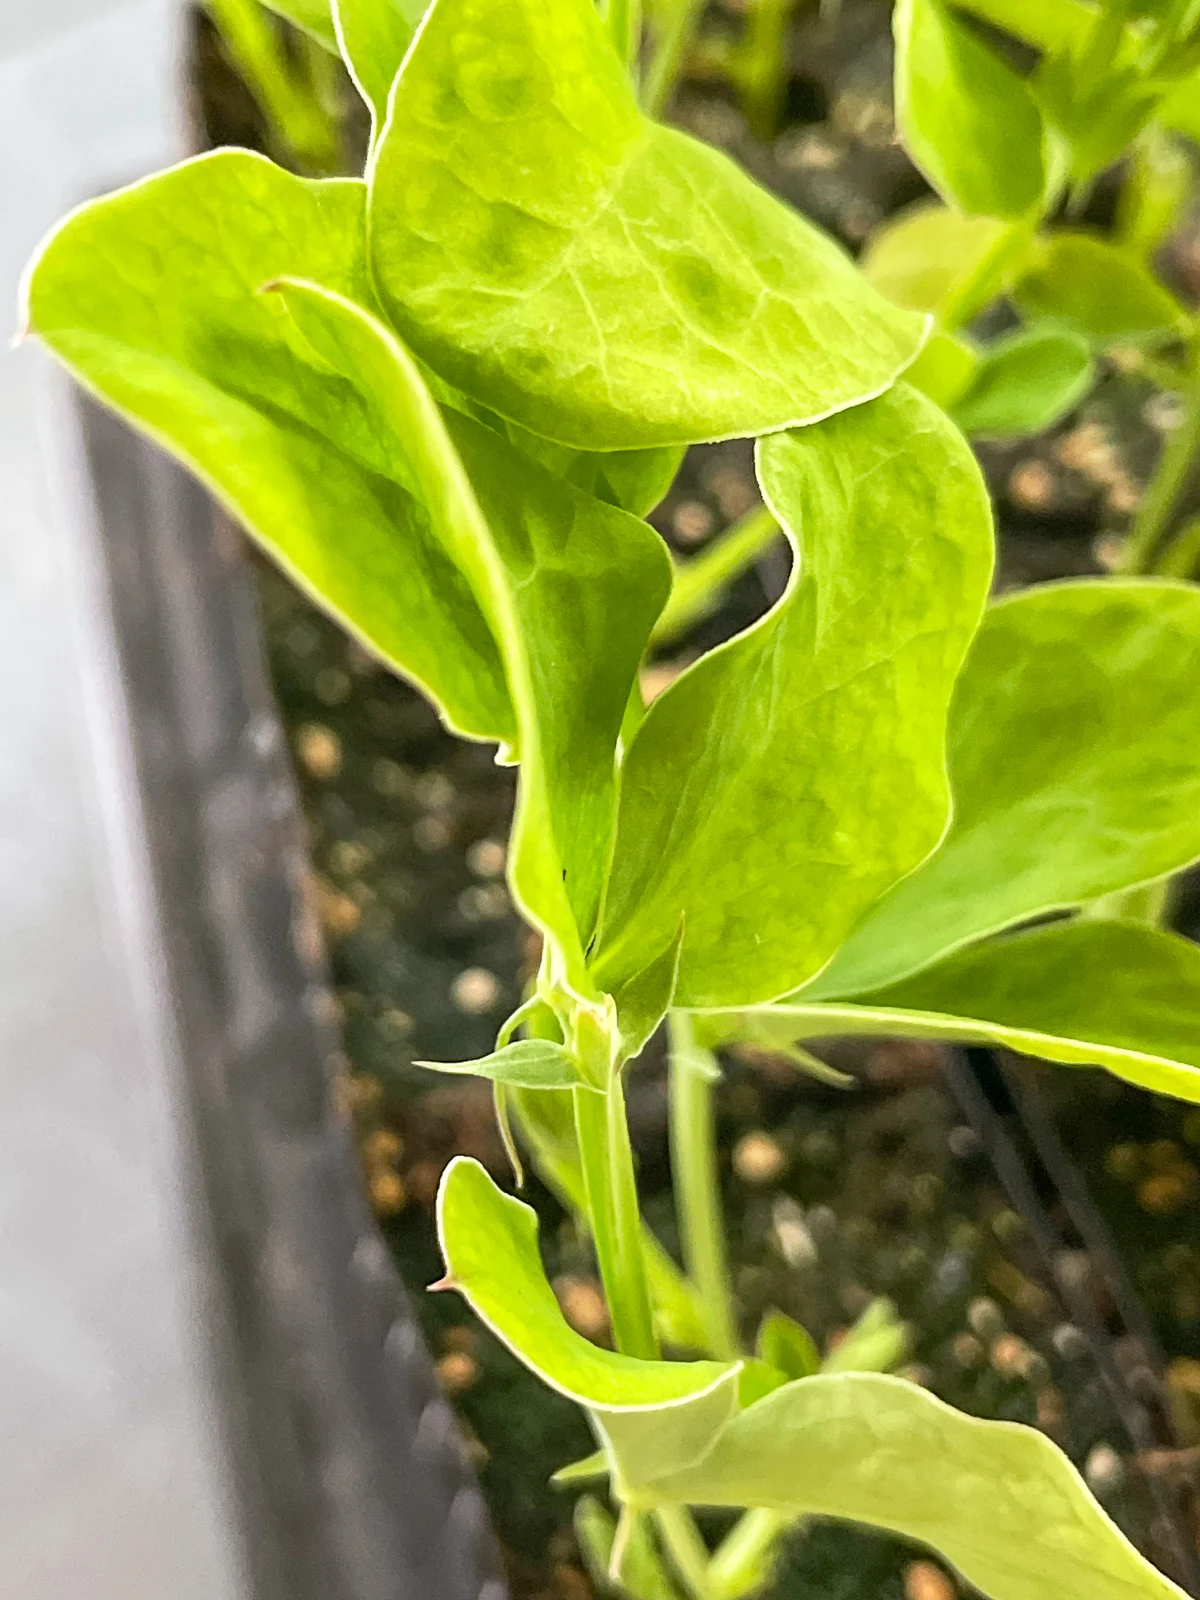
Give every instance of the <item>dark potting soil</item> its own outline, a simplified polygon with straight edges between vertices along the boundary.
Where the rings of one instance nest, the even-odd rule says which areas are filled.
[[[799,1078],[781,1063],[730,1060],[718,1095],[723,1181],[743,1331],[775,1305],[829,1342],[878,1294],[888,1294],[912,1327],[911,1374],[966,1411],[1036,1423],[1063,1444],[1125,1531],[1166,1567],[1185,1576],[1175,1547],[1195,1534],[1193,1490],[1200,1481],[1200,1112],[1140,1094],[1097,1072],[1039,1068],[1007,1085],[985,1060],[969,1083],[984,1109],[972,1124],[937,1048],[888,1042],[835,1052],[859,1086],[844,1093]],[[270,659],[310,825],[316,895],[326,931],[367,1180],[383,1228],[414,1291],[440,1275],[430,1209],[442,1166],[454,1151],[469,1151],[506,1176],[483,1086],[444,1084],[412,1061],[484,1054],[536,957],[509,904],[502,873],[513,776],[492,763],[490,750],[450,739],[426,704],[349,643],[276,572],[262,566],[262,603]],[[771,143],[755,142],[721,83],[687,83],[675,114],[856,249],[881,219],[926,190],[896,143],[888,102],[890,51],[885,4],[847,0],[834,30],[804,8],[793,30],[785,125]],[[449,1295],[417,1298],[446,1389],[455,1397],[506,1550],[517,1600],[582,1600],[591,1593],[570,1529],[570,1500],[546,1486],[551,1471],[591,1448],[577,1409],[543,1388]],[[1107,542],[1123,528],[1175,410],[1147,381],[1112,366],[1077,414],[1041,439],[979,451],[996,499],[1000,529],[999,588],[1103,569]],[[881,1595],[943,1600],[955,1587],[919,1550],[865,1531],[820,1522],[788,1542],[771,1593],[775,1597]],[[654,521],[678,552],[688,554],[757,501],[746,445],[697,448]],[[672,1245],[662,1056],[653,1049],[631,1075],[631,1114],[649,1220]],[[535,1182],[549,1269],[571,1321],[598,1339],[607,1333],[592,1258],[573,1225]],[[788,569],[782,548],[769,553],[671,659],[652,668],[660,680],[757,615],[780,590]],[[1017,1205],[1006,1139],[1043,1115],[1055,1150],[1081,1172],[1090,1200],[1072,1209],[1057,1178],[1041,1172]],[[260,133],[253,107],[198,28],[204,118],[211,138],[255,142]],[[1108,1228],[1135,1295],[1133,1323],[1102,1258],[1085,1250],[1079,1217]],[[1177,239],[1168,268],[1183,288],[1200,287],[1200,228]],[[1178,908],[1182,928],[1200,926],[1200,893],[1187,889]]]

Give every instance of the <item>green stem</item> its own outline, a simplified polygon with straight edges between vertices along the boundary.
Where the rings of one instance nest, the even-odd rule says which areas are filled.
[[[943,331],[952,332],[971,320],[1004,287],[1005,273],[1013,257],[1029,244],[1036,230],[1036,219],[1023,218],[1008,224],[996,237],[977,262],[972,270],[957,286],[938,310],[938,325]]]
[[[618,1350],[645,1359],[657,1359],[659,1350],[654,1329],[642,1241],[632,1157],[621,1078],[617,1076],[605,1094],[583,1088],[574,1090],[576,1128],[591,1229]]]
[[[783,1513],[764,1508],[753,1508],[743,1514],[715,1551],[709,1564],[708,1577],[711,1600],[737,1600],[762,1588],[767,1582],[779,1539],[796,1521]]]
[[[631,78],[636,82],[641,38],[641,0],[608,0],[607,18],[609,33],[619,57],[626,67]]]
[[[1122,552],[1120,570],[1131,575],[1156,571],[1156,556],[1200,448],[1200,346],[1195,346],[1190,355],[1190,382],[1183,419],[1169,439],[1135,517]]]
[[[340,155],[338,133],[329,115],[307,85],[300,84],[292,73],[273,22],[255,0],[205,0],[231,60],[264,113],[272,135],[295,158],[310,171],[323,173],[337,170]]]
[[[742,45],[737,54],[735,75],[748,123],[757,138],[770,138],[776,131],[787,80],[787,25],[796,0],[752,0],[746,15],[746,31]]]
[[[705,9],[706,0],[677,0],[656,41],[653,55],[643,81],[642,101],[645,110],[652,116],[660,116],[670,101],[678,84],[696,28]]]
[[[779,532],[778,521],[767,507],[759,506],[721,533],[698,555],[676,567],[671,595],[651,635],[651,645],[660,648],[674,642],[695,623],[715,609],[725,588],[745,571],[772,542]]]
[[[693,1600],[714,1600],[709,1580],[709,1559],[708,1552],[690,1511],[686,1507],[670,1505],[658,1508],[654,1514],[659,1531],[674,1570]]]
[[[1151,927],[1164,927],[1170,919],[1173,884],[1168,876],[1149,884],[1114,892],[1091,903],[1083,913],[1090,918],[1136,922]]]
[[[733,1360],[741,1355],[733,1317],[732,1295],[720,1201],[712,1085],[717,1070],[711,1053],[696,1045],[692,1020],[685,1012],[673,1011],[669,1015],[670,1053],[670,1135],[672,1170],[682,1251],[687,1272],[698,1291],[704,1314],[709,1347],[718,1358]]]

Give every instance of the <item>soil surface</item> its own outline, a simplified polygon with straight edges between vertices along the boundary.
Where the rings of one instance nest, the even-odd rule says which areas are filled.
[[[912,1327],[911,1374],[966,1411],[1039,1424],[1068,1450],[1119,1523],[1166,1568],[1188,1580],[1180,1544],[1196,1543],[1194,1488],[1200,1480],[1200,1112],[1138,1093],[1097,1072],[1027,1067],[1007,1076],[989,1055],[947,1057],[932,1046],[883,1042],[830,1053],[858,1082],[849,1093],[822,1087],[779,1063],[730,1061],[718,1095],[724,1185],[740,1310],[747,1335],[770,1305],[790,1312],[827,1344],[878,1294],[889,1295]],[[412,1062],[485,1054],[535,955],[513,913],[502,878],[513,781],[484,748],[452,740],[413,691],[374,665],[277,574],[262,567],[262,604],[272,670],[295,752],[369,1187],[384,1230],[414,1291],[439,1275],[430,1208],[442,1166],[454,1151],[469,1151],[506,1176],[485,1088],[439,1081]],[[680,124],[730,151],[762,180],[857,250],[877,222],[926,191],[893,136],[887,6],[846,0],[834,27],[803,6],[790,36],[791,71],[777,135],[755,140],[724,82],[689,79],[674,110]],[[980,450],[1000,517],[999,588],[1103,569],[1178,407],[1135,373],[1111,366],[1077,414],[1040,439]],[[569,1498],[546,1487],[549,1472],[591,1448],[576,1408],[542,1388],[450,1295],[418,1298],[443,1382],[457,1403],[509,1559],[516,1600],[585,1600],[591,1592],[571,1532]],[[770,1593],[776,1600],[869,1595],[948,1600],[955,1583],[918,1552],[892,1538],[819,1522],[789,1541]],[[676,550],[688,554],[757,501],[746,445],[696,448],[654,521]],[[671,1245],[662,1053],[653,1046],[631,1077],[631,1112],[648,1217]],[[550,1197],[534,1183],[551,1273],[569,1316],[587,1334],[606,1337],[590,1253]],[[783,548],[769,553],[676,655],[653,669],[664,676],[755,617],[780,591],[787,572]],[[198,29],[204,120],[212,139],[261,140],[253,108]],[[1184,229],[1163,266],[1184,291],[1200,286],[1200,228]],[[1200,895],[1185,885],[1176,919],[1195,933]],[[737,30],[738,14],[713,7],[708,28]],[[1100,223],[1113,196],[1102,188],[1092,203]]]

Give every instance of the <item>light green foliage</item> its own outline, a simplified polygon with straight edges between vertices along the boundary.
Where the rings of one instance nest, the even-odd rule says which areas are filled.
[[[261,0],[269,9],[288,20],[333,53],[338,53],[338,42],[332,19],[330,0]]]
[[[418,353],[468,395],[540,434],[583,449],[626,449],[761,432],[812,420],[881,392],[916,354],[924,332],[921,318],[892,309],[865,284],[836,245],[751,182],[718,152],[641,115],[591,0],[438,0],[403,68],[388,125],[370,169],[372,261],[376,280],[395,325]]]
[[[1045,324],[1023,329],[994,343],[984,351],[972,383],[952,406],[952,414],[961,427],[970,434],[1010,437],[1044,430],[1073,408],[1089,390],[1095,374],[1088,341],[1066,328]]]
[[[931,338],[905,376],[905,381],[946,410],[950,410],[968,391],[979,368],[980,358],[974,346],[964,339],[943,331],[937,331]]]
[[[1038,207],[1046,182],[1041,114],[1028,84],[971,33],[941,0],[897,0],[893,22],[896,45],[896,111],[907,152],[947,202],[967,213],[1000,218],[1018,218]]]
[[[528,916],[559,942],[570,979],[582,981],[582,950],[598,908],[615,800],[614,748],[639,661],[671,580],[663,544],[645,525],[552,477],[498,436],[458,413],[440,414],[410,356],[371,314],[321,289],[297,284],[281,289],[302,332],[328,367],[354,383],[365,430],[380,441],[405,440],[417,487],[447,555],[465,576],[499,646],[514,707],[521,779],[509,861],[510,881]]]
[[[861,263],[864,273],[879,290],[898,305],[935,314],[941,320],[947,307],[954,307],[956,322],[968,322],[1019,270],[1021,256],[1005,246],[1010,232],[1003,220],[988,216],[967,216],[936,201],[923,200],[905,209],[874,232]]]
[[[823,966],[869,903],[933,849],[945,825],[944,720],[947,700],[985,595],[991,564],[990,510],[977,467],[956,429],[925,399],[902,385],[880,400],[814,427],[760,441],[757,467],[766,499],[788,533],[797,557],[789,588],[777,606],[750,630],[700,660],[653,703],[632,744],[623,773],[616,846],[595,967],[606,987],[632,973],[665,947],[686,916],[676,1003],[691,1006],[741,1002],[780,994]]]
[[[1061,231],[1044,238],[1032,268],[1019,280],[1013,292],[1018,305],[1028,316],[1054,318],[1083,335],[1099,350],[1116,343],[1156,344],[1182,335],[1186,321],[1184,310],[1172,294],[1161,286],[1136,256],[1107,241],[1081,231]]]
[[[1057,54],[1084,45],[1095,20],[1096,8],[1086,0],[954,0],[957,6],[1043,51]]]
[[[1082,904],[1115,890],[1159,878],[1200,856],[1200,747],[1195,736],[1195,685],[1200,679],[1200,590],[1166,580],[1106,579],[1053,583],[1006,598],[989,609],[956,689],[950,724],[950,768],[956,815],[939,851],[872,909],[825,972],[804,992],[804,1001],[859,995],[912,973],[966,943],[1030,917]]]
[[[758,1330],[757,1351],[760,1359],[792,1380],[811,1376],[821,1369],[820,1352],[808,1331],[782,1312],[771,1310],[763,1320]]]
[[[373,137],[377,137],[386,119],[388,100],[392,84],[417,27],[427,7],[427,0],[332,0],[342,52],[349,71],[372,113]]]
[[[1186,939],[1145,926],[1087,919],[1055,924],[975,944],[903,981],[841,1004],[766,1008],[753,1015],[758,1034],[768,1029],[782,1040],[828,1034],[877,1034],[990,1043],[1065,1064],[1100,1066],[1138,1086],[1200,1103],[1200,948]]]
[[[614,1593],[626,1596],[631,1600],[679,1600],[679,1592],[667,1574],[652,1542],[647,1518],[637,1517],[620,1561],[619,1583],[613,1581],[611,1567],[616,1535],[616,1520],[594,1496],[582,1496],[575,1509],[574,1528],[589,1573],[600,1594]]]
[[[351,385],[317,358],[277,296],[259,292],[284,274],[313,280],[366,306],[373,300],[363,258],[364,189],[358,181],[302,181],[248,152],[225,151],[197,159],[78,210],[49,238],[28,281],[27,322],[91,389],[183,459],[300,584],[369,648],[418,684],[440,707],[451,728],[469,736],[512,741],[516,730],[499,654],[468,583],[444,549],[417,486],[403,471],[403,458],[367,425]]]
[[[507,1086],[544,1090],[575,1088],[586,1082],[572,1053],[563,1045],[540,1039],[526,1039],[505,1046],[486,1057],[454,1063],[418,1061],[416,1065],[442,1073],[457,1075],[476,1075]]]
[[[1136,142],[1131,153],[1129,176],[1123,185],[1118,205],[1117,232],[1121,246],[1139,261],[1148,264],[1176,226],[1189,199],[1195,174],[1191,154],[1183,148],[1182,143],[1159,128],[1151,127]],[[1200,104],[1200,80],[1196,81],[1192,90]]]
[[[827,1515],[885,1528],[935,1549],[992,1600],[1099,1600],[1180,1600],[1180,1591],[1140,1556],[1095,1503],[1070,1461],[1046,1436],[1011,1423],[977,1420],[954,1410],[923,1390],[898,1378],[864,1372],[808,1378],[781,1388],[729,1422],[708,1457],[655,1485],[655,1493],[695,1504],[768,1507],[793,1515]]]
[[[529,1207],[501,1192],[478,1163],[460,1156],[446,1170],[438,1199],[438,1229],[447,1270],[446,1287],[458,1288],[484,1322],[551,1386],[588,1407],[606,1439],[615,1478],[629,1491],[641,1491],[648,1482],[703,1453],[736,1404],[739,1363],[644,1361],[600,1348],[585,1340],[567,1324],[544,1274],[538,1250],[536,1216]]]
[[[615,986],[614,994],[623,1055],[631,1059],[640,1054],[671,1006],[676,992],[685,925],[682,916],[674,937],[659,955],[623,984]]]

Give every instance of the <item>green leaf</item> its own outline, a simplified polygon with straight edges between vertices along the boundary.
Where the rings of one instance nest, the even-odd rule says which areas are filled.
[[[315,286],[292,283],[280,289],[305,335],[330,367],[353,380],[376,438],[403,441],[447,552],[467,577],[501,650],[515,711],[521,778],[509,857],[510,886],[527,917],[556,939],[566,963],[566,981],[585,984],[582,952],[598,908],[615,807],[615,751],[622,718],[651,627],[670,590],[670,564],[663,543],[648,526],[552,477],[494,433],[458,413],[438,411],[413,361],[392,334],[369,313]]]
[[[552,1474],[550,1481],[555,1488],[570,1488],[582,1483],[589,1483],[607,1479],[609,1472],[609,1460],[605,1451],[601,1449],[566,1465]]]
[[[899,1364],[907,1353],[910,1342],[908,1326],[898,1316],[894,1304],[885,1297],[879,1297],[871,1303],[841,1340],[822,1361],[821,1368],[825,1373],[854,1371],[887,1372]]]
[[[567,478],[587,493],[639,516],[644,516],[660,502],[676,476],[685,451],[685,446],[669,446],[635,450],[604,452],[577,450],[538,436],[518,424],[497,418],[500,427],[516,445],[556,475]]]
[[[428,6],[429,0],[332,0],[342,54],[351,76],[372,114],[372,142],[377,138],[386,119],[390,90],[414,34]]]
[[[512,1043],[483,1058],[451,1063],[421,1060],[414,1064],[437,1072],[454,1075],[474,1075],[508,1086],[547,1090],[576,1088],[585,1083],[575,1058],[565,1046],[541,1039],[527,1039]]]
[[[931,403],[902,384],[881,399],[813,427],[759,441],[758,468],[765,496],[798,554],[787,591],[776,607],[750,629],[697,662],[654,701],[634,739],[623,769],[616,844],[595,965],[597,980],[609,988],[636,972],[667,945],[686,916],[676,1005],[716,1005],[777,996],[823,966],[873,899],[928,854],[943,831],[949,806],[943,760],[949,695],[982,606],[992,565],[990,507],[977,467],[961,434]]]
[[[945,307],[954,305],[957,323],[967,322],[993,298],[1020,267],[1020,253],[1002,248],[1011,229],[998,217],[964,215],[934,200],[922,200],[898,213],[873,233],[860,264],[869,281],[897,305],[942,316]]]
[[[1195,685],[1200,679],[1200,589],[1168,580],[1107,578],[1047,584],[1006,598],[989,608],[956,689],[950,723],[950,768],[956,815],[938,852],[874,906],[824,973],[804,990],[804,1002],[853,996],[898,980],[965,944],[1021,921],[1084,904],[1105,894],[1165,876],[1200,856],[1200,745],[1195,736]]]
[[[850,1373],[809,1378],[787,1385],[729,1422],[708,1457],[655,1486],[655,1494],[691,1504],[768,1507],[791,1515],[826,1515],[883,1528],[933,1548],[991,1600],[1147,1600],[1181,1600],[1181,1591],[1141,1556],[1092,1498],[1074,1466],[1045,1435],[1024,1426],[969,1417],[902,1379],[874,1374]]]
[[[622,1053],[627,1060],[639,1055],[661,1023],[672,1003],[676,989],[684,934],[684,923],[682,917],[674,938],[664,950],[640,972],[615,989],[614,996],[621,1038]]]
[[[338,41],[331,14],[331,0],[262,0],[263,4],[270,10],[283,17],[335,54],[339,51]]]
[[[1200,143],[1200,72],[1195,72],[1175,87],[1159,106],[1159,119],[1165,126],[1183,134],[1195,142]]]
[[[419,355],[468,395],[537,433],[584,450],[621,450],[753,434],[813,420],[882,392],[917,353],[925,331],[922,318],[893,309],[864,281],[837,245],[753,183],[722,154],[642,115],[592,0],[438,0],[405,63],[369,173],[373,269],[390,316]]]
[[[545,1277],[538,1250],[536,1216],[529,1207],[500,1191],[477,1161],[458,1156],[445,1171],[438,1199],[438,1229],[448,1276],[443,1286],[457,1288],[492,1331],[547,1384],[590,1410],[609,1452],[616,1488],[625,1497],[642,1494],[650,1481],[701,1455],[736,1406],[739,1363],[644,1361],[592,1345],[568,1325]]]
[[[1137,258],[1116,245],[1081,231],[1062,231],[1046,237],[1032,267],[1016,284],[1012,295],[1026,316],[1053,318],[1068,325],[1100,349],[1119,343],[1153,344],[1182,336],[1187,326],[1186,312],[1174,296],[1161,286]]]
[[[1135,143],[1129,157],[1129,172],[1122,186],[1118,203],[1116,229],[1121,247],[1146,266],[1177,227],[1190,197],[1195,174],[1193,157],[1180,140],[1159,127],[1150,126]],[[1192,86],[1193,95],[1200,99],[1200,81],[1199,77]]]
[[[1068,329],[1048,324],[1021,330],[994,343],[984,351],[973,382],[951,410],[956,421],[967,433],[1006,437],[1035,433],[1050,426],[1078,403],[1093,383],[1094,369],[1088,342]]]
[[[1086,44],[1095,22],[1095,8],[1085,0],[955,0],[959,7],[1045,52],[1055,55],[1074,51]]]
[[[821,1356],[817,1345],[806,1329],[782,1312],[771,1310],[764,1318],[759,1328],[757,1339],[757,1352],[761,1360],[783,1373],[790,1380],[809,1377],[821,1369]]]
[[[1041,200],[1045,185],[1042,117],[1028,84],[954,16],[939,0],[898,0],[892,18],[896,46],[895,89],[897,119],[906,149],[942,197],[965,213],[1015,219],[1032,211]]]
[[[365,261],[363,185],[353,180],[304,181],[250,152],[218,150],[80,208],[50,235],[27,280],[27,323],[86,386],[187,464],[304,590],[364,644],[436,701],[451,728],[468,737],[512,741],[517,730],[498,650],[466,579],[444,549],[419,489],[390,442],[371,433],[353,386],[319,360],[277,297],[259,291],[283,274],[310,278],[364,306],[374,303]]]
[[[937,331],[931,338],[905,376],[905,381],[948,411],[969,389],[979,367],[980,359],[974,347],[965,340],[943,331]]]
[[[768,1024],[777,1035],[805,1037],[859,1034],[986,1042],[1059,1063],[1100,1066],[1134,1085],[1200,1103],[1200,950],[1188,940],[1144,925],[1080,919],[978,943],[899,983],[840,1004],[768,1008],[754,1014],[756,1021],[778,1010]]]

